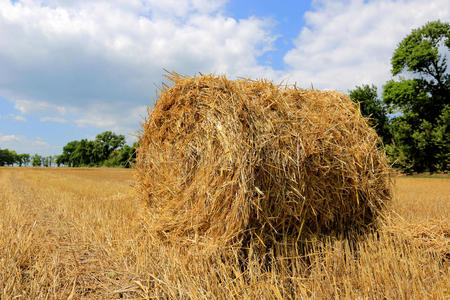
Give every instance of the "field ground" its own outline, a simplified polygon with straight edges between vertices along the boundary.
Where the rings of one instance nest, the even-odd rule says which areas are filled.
[[[352,247],[345,241],[317,242],[305,256],[291,250],[273,259],[269,267],[251,255],[247,267],[242,267],[237,259],[203,255],[201,251],[189,250],[164,244],[146,230],[147,210],[132,196],[133,171],[120,169],[72,169],[0,168],[0,299],[78,299],[83,298],[104,299],[127,298],[149,299],[156,298],[243,299],[335,298],[365,299],[450,299],[450,178],[419,178],[399,177],[395,179],[395,196],[387,220],[378,233],[368,236]]]

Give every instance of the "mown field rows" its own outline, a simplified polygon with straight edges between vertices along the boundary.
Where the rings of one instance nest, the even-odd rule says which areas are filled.
[[[449,299],[450,292],[450,178],[419,178],[399,177],[395,179],[395,197],[383,226],[378,233],[369,235],[356,243],[332,240],[312,243],[306,254],[289,248],[283,254],[263,259],[249,253],[249,258],[244,267],[236,251],[231,249],[226,256],[205,254],[201,247],[182,248],[166,244],[148,232],[146,223],[151,217],[145,207],[137,201],[132,191],[133,178],[132,171],[121,169],[68,169],[0,168],[0,299],[80,299],[84,298],[103,299],[128,298],[149,299],[156,298],[243,299],[335,298],[392,299]]]

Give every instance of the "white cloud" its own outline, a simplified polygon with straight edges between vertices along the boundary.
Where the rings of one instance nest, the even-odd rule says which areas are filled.
[[[27,120],[26,118],[20,115],[13,115],[13,119],[17,121],[24,122],[28,121]]]
[[[111,130],[117,133],[125,134],[131,141],[140,127],[140,122],[144,121],[147,113],[147,106],[144,105],[140,106],[130,106],[126,103],[116,103],[112,105],[97,104],[89,106],[80,116],[81,117],[75,119],[75,123],[78,127],[83,128],[89,126],[97,127],[100,130]]]
[[[24,116],[20,115],[18,115],[10,113],[11,114],[4,115],[0,115],[0,121],[1,119],[8,120],[12,120],[20,122],[26,122],[27,120]]]
[[[280,75],[268,67],[258,65],[257,57],[270,49],[275,38],[271,33],[272,23],[268,20],[253,17],[239,20],[225,16],[222,11],[226,0],[109,0],[73,1],[69,0],[21,1],[13,4],[8,0],[0,0],[0,95],[12,101],[21,113],[38,115],[42,121],[56,121],[48,119],[49,115],[63,119],[74,119],[78,126],[111,127],[128,131],[138,130],[140,120],[137,116],[146,114],[145,105],[151,105],[156,85],[160,84],[165,69],[188,75],[198,73],[225,73],[230,76],[274,77]]]
[[[0,142],[5,143],[9,143],[21,140],[15,135],[0,135]]]
[[[14,103],[14,107],[23,114],[27,114],[40,113],[38,114],[47,113],[57,113],[62,115],[66,114],[67,108],[63,106],[59,105],[55,105],[51,103],[43,101],[39,101],[27,100],[19,99],[21,100],[15,100]],[[11,97],[14,99],[14,96]]]
[[[322,1],[314,1],[314,10],[306,13],[305,18],[307,26],[303,28],[295,42],[296,47],[288,52],[284,59],[289,68],[287,77],[292,81],[296,81],[303,86],[308,86],[312,82],[314,87],[338,89],[345,91],[361,84],[375,84],[380,86],[390,78],[390,60],[397,44],[415,28],[422,26],[427,22],[439,19],[447,22],[450,18],[450,6],[448,0],[435,0],[431,1],[415,0],[408,1],[402,0],[368,0],[337,1],[326,0]]]
[[[116,124],[115,120],[109,119],[111,120],[103,119],[97,117],[91,118],[93,117],[89,118],[82,118],[74,121],[79,127],[83,128],[87,126],[93,126],[99,128],[113,128]]]
[[[40,118],[40,121],[43,122],[50,122],[63,123],[67,123],[67,120],[63,118],[59,117],[52,117],[46,116],[48,117],[44,117]]]
[[[27,120],[24,116],[20,115],[12,114],[13,113],[1,116],[0,114],[0,121],[1,119],[8,120],[12,120],[20,122],[26,122]]]
[[[41,147],[50,147],[49,143],[46,142],[39,137],[36,137],[38,138],[30,143],[34,146]]]
[[[57,153],[61,150],[59,146],[52,146],[46,141],[38,137],[34,139],[30,139],[24,136],[20,135],[2,135],[0,132],[0,148],[3,149],[5,148],[16,151],[18,153],[26,153],[33,154],[37,153],[43,155],[49,155]]]
[[[222,0],[181,0],[167,0],[163,1],[157,0],[147,0],[142,2],[147,9],[155,14],[165,16],[178,16],[176,17],[186,16],[192,13],[196,13],[205,14],[212,13],[221,8],[226,1]]]
[[[70,106],[80,107],[85,104],[127,101],[139,105],[147,104],[154,93],[154,84],[160,84],[163,68],[187,74],[198,72],[225,72],[232,75],[255,75],[270,69],[258,66],[256,57],[270,48],[274,38],[270,35],[270,22],[255,18],[236,20],[222,15],[220,9],[224,1],[186,0],[180,1],[23,1],[13,4],[7,0],[1,0],[0,5],[0,65],[0,94],[17,103],[16,107],[24,113],[36,109],[43,109],[42,102],[63,107]],[[31,109],[24,105],[27,100],[33,102]]]

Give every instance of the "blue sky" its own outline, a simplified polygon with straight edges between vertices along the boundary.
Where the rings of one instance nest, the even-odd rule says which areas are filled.
[[[0,148],[9,148],[21,153],[58,154],[68,141],[85,138],[93,139],[99,133],[109,129],[126,136],[129,143],[133,142],[148,108],[155,96],[155,88],[163,80],[164,68],[191,76],[199,72],[225,74],[232,79],[238,77],[265,78],[278,82],[283,81],[307,88],[334,89],[345,92],[360,84],[374,84],[380,87],[390,78],[390,57],[398,42],[412,30],[432,20],[450,21],[450,8],[447,0],[367,0],[262,1],[210,0],[27,0],[20,1],[0,0]]]
[[[257,0],[239,1],[235,0],[227,3],[226,8],[227,14],[236,19],[242,19],[254,16],[262,18],[266,18],[273,23],[272,33],[277,37],[273,44],[273,50],[267,52],[258,58],[258,63],[262,65],[269,65],[276,70],[282,70],[286,67],[283,59],[286,52],[294,47],[293,41],[298,35],[301,29],[305,24],[303,16],[305,12],[311,9],[311,1],[297,1],[293,0],[277,1]]]

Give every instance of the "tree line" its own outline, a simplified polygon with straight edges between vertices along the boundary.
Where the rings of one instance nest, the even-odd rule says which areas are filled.
[[[55,163],[56,156],[43,156],[36,154],[31,157],[29,153],[17,154],[15,150],[4,149],[0,149],[0,166],[15,166],[13,165],[20,166],[37,166],[50,167]]]
[[[0,166],[10,165],[11,166],[35,166],[50,167],[54,166],[83,167],[119,167],[130,168],[134,162],[136,157],[136,151],[137,143],[131,146],[125,144],[125,137],[122,135],[118,135],[110,131],[106,131],[97,135],[94,141],[84,139],[71,141],[64,146],[62,154],[53,156],[43,156],[36,154],[32,156],[28,154],[18,154],[14,151],[6,149],[0,149]]]
[[[102,166],[111,167],[119,167],[130,168],[134,162],[136,157],[136,151],[137,143],[131,146],[125,144],[125,137],[122,135],[118,135],[110,131],[106,131],[97,135],[95,139],[91,141],[86,139],[72,141],[63,147],[63,153],[57,156],[55,163],[59,166],[63,165],[71,167],[79,167],[83,166],[90,167],[98,167]]]
[[[391,60],[391,74],[397,77],[386,82],[379,98],[376,86],[363,85],[349,91],[349,95],[353,101],[357,102],[363,115],[370,117],[372,124],[383,141],[386,152],[393,165],[407,173],[420,172],[448,172],[450,164],[450,134],[449,130],[450,118],[450,77],[447,60],[450,54],[450,24],[439,21],[434,21],[414,30],[397,45]]]
[[[20,165],[18,166],[27,165],[30,161],[30,155],[28,154],[18,154],[14,151],[6,149],[0,149],[0,166],[10,165],[11,166],[15,164]]]

